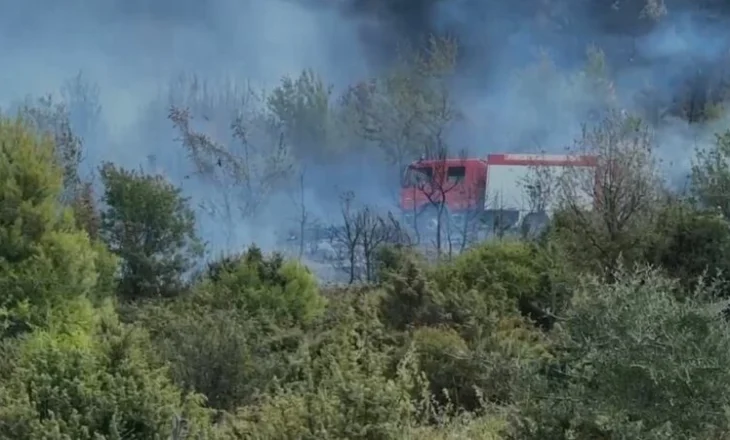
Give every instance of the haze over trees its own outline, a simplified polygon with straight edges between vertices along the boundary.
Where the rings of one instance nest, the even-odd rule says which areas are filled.
[[[89,163],[87,144],[104,142],[98,90],[81,75],[70,81],[61,98],[31,99],[0,114],[0,438],[24,440],[210,439],[319,439],[710,440],[730,438],[730,290],[730,126],[726,126],[723,59],[714,60],[712,80],[674,88],[670,106],[662,93],[626,97],[611,67],[615,57],[597,45],[586,45],[583,66],[567,73],[545,54],[514,77],[524,94],[560,96],[585,119],[569,151],[599,155],[598,177],[569,172],[525,183],[536,207],[551,197],[559,208],[540,234],[464,243],[452,253],[450,236],[470,233],[438,224],[438,243],[422,243],[393,208],[404,166],[421,156],[435,159],[463,154],[455,139],[465,115],[457,91],[463,61],[459,39],[435,35],[419,45],[406,46],[389,69],[336,91],[322,74],[308,68],[267,93],[250,87],[216,87],[196,78],[184,78],[145,111],[168,122],[181,167],[170,171],[151,156],[141,164]],[[675,117],[708,130],[717,127],[712,143],[682,145],[693,160],[685,188],[670,185],[662,173],[663,123]],[[618,2],[615,11],[602,10],[601,24],[628,35],[667,20],[677,3]],[[346,282],[328,285],[305,257],[305,232],[318,225],[329,234],[331,261]],[[269,244],[237,247],[243,225],[264,241],[274,219],[288,216],[297,232],[293,254]],[[353,174],[376,164],[392,193],[371,198],[366,186],[342,187],[334,170]],[[537,10],[545,27],[576,29],[554,2],[542,2]],[[597,186],[595,203],[588,210],[577,193]],[[721,12],[725,6],[703,1],[701,8]],[[435,209],[443,208],[438,195],[432,195]]]

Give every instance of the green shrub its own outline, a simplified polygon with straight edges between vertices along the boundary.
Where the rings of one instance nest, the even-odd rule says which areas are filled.
[[[173,304],[144,306],[136,315],[137,323],[149,329],[159,358],[168,363],[173,380],[183,389],[206,395],[206,405],[215,409],[234,410],[240,406],[252,403],[260,394],[269,391],[276,377],[285,378],[289,375],[289,359],[299,343],[287,344],[286,340],[301,337],[300,332],[277,328],[267,321],[246,315],[235,309],[213,309],[209,307],[198,307],[191,301],[178,301]]]
[[[276,254],[267,259],[258,248],[251,248],[241,256],[225,259],[210,267],[207,278],[198,287],[198,294],[202,301],[211,304],[216,308],[226,308],[233,307],[243,310],[252,315],[269,317],[282,324],[286,323],[293,325],[310,323],[324,312],[326,301],[319,291],[315,276],[304,266],[295,261],[285,261]]]
[[[586,280],[577,292],[571,310],[566,314],[562,329],[555,333],[557,361],[553,374],[547,377],[528,372],[532,385],[521,390],[521,430],[516,438],[525,439],[603,438],[680,439],[700,439],[723,438],[730,429],[724,409],[730,402],[730,330],[722,318],[718,306],[708,305],[701,296],[677,300],[677,285],[654,271],[642,271],[637,273],[619,273],[615,284],[605,285],[593,279]]]
[[[37,327],[47,326],[47,318],[55,308],[63,308],[66,302],[73,302],[78,298],[96,296],[116,263],[104,251],[94,246],[85,232],[77,230],[70,210],[61,206],[59,202],[63,179],[63,172],[56,163],[53,141],[49,138],[37,136],[20,120],[12,121],[0,117],[0,250],[0,334],[16,335]]]
[[[0,389],[0,437],[19,440],[52,439],[67,439],[90,440],[131,438],[142,439],[165,438],[170,434],[172,417],[177,414],[183,414],[190,419],[192,433],[207,434],[209,427],[205,414],[199,407],[200,397],[186,396],[168,380],[165,370],[155,368],[147,361],[145,336],[134,329],[129,329],[116,323],[112,311],[108,310],[100,315],[87,303],[77,303],[74,323],[67,322],[48,331],[38,330],[24,340],[17,342],[16,359]]]
[[[427,384],[419,371],[416,359],[411,351],[401,358],[394,373],[390,371],[391,356],[384,350],[377,337],[379,325],[370,321],[374,316],[364,319],[355,317],[353,308],[323,336],[304,346],[298,362],[301,368],[300,381],[284,384],[272,393],[264,396],[258,404],[242,408],[230,425],[230,430],[241,438],[272,439],[402,439],[408,430],[421,423],[428,407]]]
[[[717,212],[699,210],[685,203],[677,202],[665,207],[658,221],[651,241],[646,248],[646,260],[665,270],[667,274],[680,280],[685,290],[692,290],[701,278],[706,277],[705,281],[727,281],[730,274],[730,224]]]

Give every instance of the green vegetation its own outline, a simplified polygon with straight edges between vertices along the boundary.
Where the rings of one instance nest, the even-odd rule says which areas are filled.
[[[558,210],[546,231],[533,239],[502,238],[474,245],[457,255],[444,251],[433,262],[400,237],[396,246],[386,242],[385,221],[368,217],[361,224],[375,282],[365,285],[323,286],[303,263],[252,247],[205,263],[191,201],[167,178],[106,163],[100,169],[102,196],[96,201],[90,182],[80,182],[76,138],[59,135],[57,120],[43,122],[26,109],[16,118],[0,117],[0,438],[24,440],[300,439],[679,440],[730,439],[730,326],[727,307],[730,246],[730,132],[718,134],[715,145],[696,152],[688,193],[674,194],[659,177],[651,129],[640,116],[609,110],[602,122],[586,129],[577,144],[600,156],[599,179],[565,173],[555,184]],[[170,110],[201,183],[210,183],[226,207],[221,227],[233,226],[234,199],[250,213],[286,182],[296,159],[345,155],[367,146],[380,150],[385,161],[396,167],[419,155],[444,152],[449,127],[459,116],[446,87],[457,57],[455,42],[433,38],[424,54],[408,55],[382,78],[353,87],[339,100],[332,100],[330,88],[310,70],[281,84],[264,102],[264,110],[235,118],[232,135],[241,145],[235,149],[192,131],[190,113],[219,109],[212,122],[221,124],[240,101],[189,97],[189,108]],[[600,90],[593,105],[613,106],[613,89],[602,53],[593,47],[585,69],[576,78],[549,77],[564,88]],[[590,210],[578,202],[576,190],[597,184],[596,201]],[[49,117],[64,118],[49,105]],[[347,230],[346,244],[356,243]]]
[[[63,173],[51,138],[39,135],[22,118],[0,120],[1,247],[2,329],[0,368],[0,437],[16,439],[337,439],[468,438],[491,439],[719,439],[730,431],[725,409],[730,403],[730,330],[722,312],[725,284],[724,263],[730,237],[729,221],[713,207],[724,205],[717,188],[727,177],[727,136],[718,136],[716,149],[698,153],[690,199],[653,199],[649,211],[620,235],[597,234],[590,240],[575,239],[592,215],[606,222],[610,211],[571,212],[569,204],[543,238],[534,242],[506,240],[484,243],[434,266],[405,248],[379,252],[379,284],[367,287],[321,288],[306,267],[276,255],[267,256],[255,247],[212,263],[194,276],[185,276],[198,249],[189,208],[178,190],[163,179],[106,165],[102,170],[105,192],[100,239],[91,239],[62,201]],[[603,248],[619,256],[612,273],[603,271]],[[635,235],[636,229],[654,231],[640,241],[623,239]],[[645,188],[634,175],[630,189]],[[582,249],[580,261],[566,255]]]

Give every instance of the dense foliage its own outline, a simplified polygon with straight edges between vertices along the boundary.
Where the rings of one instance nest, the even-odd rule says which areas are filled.
[[[322,288],[304,265],[254,248],[213,261],[195,275],[184,274],[197,250],[186,200],[163,177],[103,167],[105,190],[100,237],[92,239],[73,219],[75,211],[62,203],[63,175],[51,141],[22,119],[0,120],[2,207],[2,319],[0,404],[0,436],[11,439],[159,439],[163,438],[258,439],[426,438],[547,439],[718,439],[730,432],[725,408],[730,404],[730,331],[723,314],[725,287],[724,263],[730,232],[723,212],[704,210],[703,206],[719,204],[716,186],[726,180],[727,136],[718,136],[716,149],[697,155],[691,200],[674,197],[651,208],[663,212],[633,225],[654,231],[638,243],[619,240],[612,244],[619,259],[611,276],[565,254],[566,247],[601,260],[605,255],[587,251],[609,245],[612,235],[597,235],[604,242],[575,241],[583,223],[565,211],[539,241],[507,239],[482,243],[435,266],[405,247],[381,249],[378,285]]]
[[[324,285],[303,261],[252,247],[206,260],[193,201],[166,176],[106,163],[99,168],[100,198],[92,182],[83,182],[78,171],[80,141],[50,113],[21,110],[17,118],[0,115],[0,438],[24,440],[223,439],[527,439],[704,440],[730,438],[730,308],[727,304],[730,249],[730,131],[718,134],[713,144],[695,152],[688,192],[673,192],[660,177],[648,115],[617,111],[602,53],[593,47],[579,76],[554,80],[592,97],[585,106],[601,108],[604,119],[584,131],[576,144],[600,156],[599,174],[586,181],[568,172],[554,182],[557,209],[547,227],[536,236],[501,236],[451,249],[451,235],[440,237],[432,255],[393,218],[380,218],[369,208],[356,212],[350,196],[343,204],[337,255],[348,262],[349,285]],[[353,86],[340,99],[310,70],[297,79],[288,78],[263,101],[264,111],[238,112],[242,100],[177,96],[169,115],[201,181],[224,208],[216,226],[236,229],[235,207],[248,217],[276,191],[290,191],[293,164],[334,161],[370,146],[385,166],[397,168],[418,156],[446,152],[447,132],[459,115],[447,88],[457,55],[455,41],[433,38],[423,53],[410,54],[380,78]],[[192,113],[209,114],[213,131],[232,126],[235,149],[193,129]],[[577,202],[576,190],[588,184],[597,196],[590,210]],[[362,249],[366,275],[356,277],[357,249]],[[308,218],[302,195],[301,231]]]

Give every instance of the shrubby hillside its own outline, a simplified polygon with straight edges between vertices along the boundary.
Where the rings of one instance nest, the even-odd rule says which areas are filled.
[[[720,57],[667,95],[664,84],[622,90],[616,73],[625,67],[614,50],[579,43],[585,55],[577,68],[567,71],[546,54],[509,74],[520,96],[536,96],[540,106],[519,105],[527,120],[559,115],[561,107],[586,121],[570,151],[599,156],[598,179],[566,173],[549,182],[556,210],[545,229],[535,234],[496,234],[484,241],[467,228],[439,230],[435,241],[422,237],[376,201],[385,199],[371,180],[398,191],[402,168],[417,158],[463,155],[453,137],[464,117],[456,89],[464,78],[459,62],[474,59],[474,40],[462,55],[458,38],[433,37],[400,52],[383,72],[336,91],[312,69],[284,79],[267,94],[249,88],[217,87],[186,77],[140,111],[148,119],[123,141],[139,138],[161,148],[177,142],[172,154],[183,165],[170,172],[152,154],[141,168],[111,162],[93,163],[94,173],[83,172],[88,144],[106,143],[98,92],[80,76],[66,86],[63,101],[30,100],[0,114],[0,440],[455,439],[522,440],[730,440],[730,133],[727,126],[727,59]],[[672,19],[671,7],[687,7],[682,1],[618,2],[601,12],[597,26],[630,36]],[[712,141],[682,144],[679,153],[692,158],[689,178],[681,188],[665,179],[662,147],[672,123],[713,134]],[[531,18],[563,36],[585,26],[557,13],[580,2],[524,2]],[[295,231],[287,252],[271,252],[270,223],[291,214]],[[316,253],[344,277],[341,283],[327,283],[311,262]],[[304,239],[320,221],[327,210],[329,248]],[[268,245],[237,247],[242,223]],[[378,193],[376,198],[333,184],[369,176],[358,188]],[[350,2],[355,15],[362,9],[388,10],[383,2]],[[710,16],[726,14],[724,5],[708,0],[699,5]],[[597,189],[591,209],[579,203],[578,189]],[[167,139],[159,120],[175,130]]]
[[[323,286],[304,264],[254,247],[198,265],[202,249],[189,200],[166,179],[106,163],[99,169],[104,189],[99,201],[73,173],[73,163],[56,140],[22,115],[0,119],[0,241],[1,325],[0,437],[10,439],[400,439],[404,438],[547,439],[717,439],[727,437],[730,425],[726,412],[730,396],[730,328],[726,322],[727,272],[730,232],[725,190],[729,176],[730,134],[719,134],[713,148],[697,152],[688,193],[672,193],[657,180],[650,150],[645,148],[641,120],[615,113],[592,133],[613,161],[604,174],[599,198],[590,212],[576,207],[566,189],[552,224],[534,239],[503,238],[475,244],[459,254],[425,258],[407,244],[384,242],[372,252],[372,282],[341,287]]]

